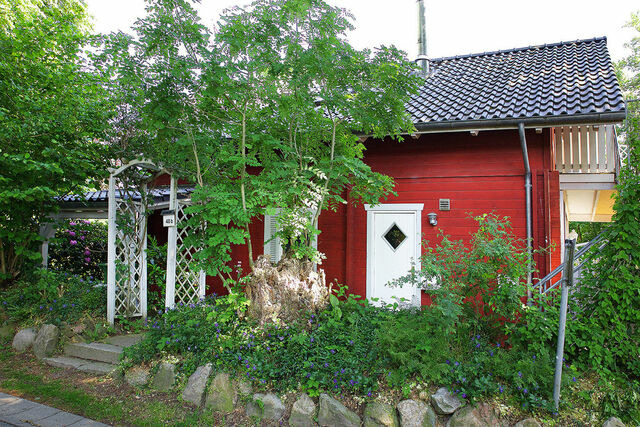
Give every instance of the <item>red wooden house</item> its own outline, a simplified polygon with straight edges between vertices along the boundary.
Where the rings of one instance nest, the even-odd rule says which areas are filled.
[[[390,289],[383,284],[409,270],[412,258],[417,259],[421,251],[420,236],[434,242],[439,230],[457,239],[468,239],[476,224],[468,215],[491,212],[510,217],[516,234],[522,238],[531,237],[534,248],[555,245],[555,251],[534,256],[537,267],[542,276],[560,263],[561,247],[569,220],[610,221],[613,190],[620,161],[619,150],[613,126],[625,119],[626,109],[604,39],[598,38],[478,54],[429,60],[429,70],[423,86],[407,107],[418,131],[401,142],[366,139],[365,161],[374,170],[395,178],[397,195],[376,206],[343,206],[336,212],[326,211],[320,215],[318,249],[327,256],[322,265],[328,280],[347,285],[352,293],[389,300],[393,295],[419,299],[419,294],[411,289]],[[254,224],[251,230],[255,240],[269,241],[273,229],[267,224]],[[238,260],[246,260],[246,249],[237,248],[235,255]],[[278,249],[272,245],[266,249],[277,259]]]
[[[604,38],[597,38],[539,46],[429,60],[424,84],[407,106],[418,131],[401,142],[365,138],[365,160],[374,170],[394,177],[397,195],[376,206],[342,205],[337,212],[326,211],[320,215],[318,249],[327,256],[322,265],[328,280],[347,285],[352,293],[389,300],[395,295],[419,301],[422,296],[412,288],[392,289],[384,286],[388,281],[405,273],[421,251],[421,236],[430,241],[436,240],[438,229],[457,239],[467,239],[475,229],[475,223],[468,215],[491,212],[510,217],[516,234],[522,238],[530,237],[534,248],[556,244],[553,252],[534,256],[537,267],[542,276],[560,263],[561,247],[569,220],[610,221],[613,191],[622,156],[613,127],[625,118],[626,110]],[[279,252],[278,242],[271,239],[274,222],[268,218],[251,226],[253,241],[269,242],[266,246],[254,248],[254,255],[267,251],[277,260]],[[166,233],[158,212],[151,217],[149,229],[161,242],[166,241]],[[88,195],[81,205],[94,210],[105,203],[106,194]],[[233,259],[248,264],[246,247],[236,247]],[[216,278],[208,277],[208,292],[223,291]],[[71,198],[66,203],[68,210],[79,210],[78,200]],[[165,208],[161,196],[154,207]]]

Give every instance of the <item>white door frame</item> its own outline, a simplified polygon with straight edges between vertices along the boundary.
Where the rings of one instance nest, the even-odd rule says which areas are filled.
[[[421,239],[422,235],[421,231],[422,213],[424,206],[422,203],[387,203],[385,204],[372,205],[366,204],[364,205],[367,215],[367,251],[366,255],[367,259],[366,272],[366,298],[368,299],[372,295],[374,284],[374,274],[375,270],[374,259],[374,214],[378,212],[393,213],[414,213],[415,221],[415,234],[416,244],[414,251],[413,258],[417,269],[421,269]],[[421,297],[421,290],[417,288],[414,296],[416,304],[420,305]]]

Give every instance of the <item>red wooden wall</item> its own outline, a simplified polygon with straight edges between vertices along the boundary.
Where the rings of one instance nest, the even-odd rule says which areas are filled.
[[[456,239],[467,239],[475,230],[475,223],[468,215],[491,212],[510,217],[515,233],[522,238],[526,238],[524,168],[517,129],[480,132],[476,137],[467,132],[422,135],[417,139],[407,138],[404,142],[374,141],[368,143],[364,159],[374,170],[394,177],[398,196],[389,198],[385,203],[424,203],[422,231],[427,241],[436,241],[439,229]],[[526,133],[533,184],[533,247],[548,246],[553,242],[559,245],[560,229],[559,206],[559,174],[551,170],[550,133],[545,129],[541,135],[529,129]],[[343,252],[346,256],[344,270],[341,265],[326,264],[327,278],[337,277],[340,282],[347,283],[352,292],[364,296],[366,291],[366,210],[361,206],[356,208],[349,205],[346,209],[345,240],[335,233],[325,233],[321,222],[320,250],[325,252],[328,259],[339,258]],[[542,275],[549,271],[550,264],[558,265],[560,252],[557,248],[549,254],[536,256],[535,260]],[[451,199],[451,211],[438,211],[439,198]],[[430,211],[438,213],[438,225],[434,227],[428,224],[427,215]]]
[[[402,142],[387,140],[368,141],[364,160],[375,171],[390,175],[395,179],[397,194],[382,203],[424,203],[422,231],[427,241],[435,241],[439,229],[456,239],[467,239],[475,230],[475,223],[468,215],[491,212],[510,217],[515,233],[522,238],[526,238],[524,168],[517,129],[496,131],[482,131],[475,137],[468,132],[425,134],[416,139],[408,138]],[[366,284],[366,212],[363,206],[355,207],[350,204],[340,206],[336,212],[326,211],[320,216],[318,249],[328,257],[319,268],[324,268],[328,282],[347,284],[352,293],[365,296]],[[550,131],[546,129],[541,134],[531,130],[526,131],[532,177],[533,227],[533,247],[545,247],[555,243],[556,247],[549,254],[536,255],[535,260],[541,276],[560,263],[559,175],[553,168]],[[257,221],[250,227],[254,245],[254,258],[263,253],[263,222]],[[233,249],[233,257],[236,262],[240,261],[245,271],[248,267],[248,251],[244,245]],[[208,277],[208,292],[225,292],[218,278]],[[439,198],[451,199],[451,211],[438,211]],[[438,226],[429,225],[426,215],[430,212],[438,213]]]

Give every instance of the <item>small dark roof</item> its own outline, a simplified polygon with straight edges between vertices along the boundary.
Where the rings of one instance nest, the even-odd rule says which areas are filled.
[[[102,203],[106,204],[108,201],[108,190],[100,190],[98,191],[93,191],[80,195],[68,195],[60,197],[59,200],[65,204],[92,205],[98,203]],[[149,190],[153,198],[153,202],[156,203],[168,202],[170,198],[170,187],[156,187]],[[179,199],[188,198],[193,190],[193,187],[183,186],[179,186],[177,190],[177,195]],[[137,191],[126,195],[121,189],[115,189],[116,199],[124,197],[130,197],[134,200],[140,200],[140,195]]]
[[[528,124],[551,125],[578,123],[598,123],[623,121],[625,114],[625,105],[607,48],[605,37],[483,53],[430,60],[430,72],[418,94],[413,96],[408,105],[408,109],[418,130],[468,128],[506,125],[523,121]]]

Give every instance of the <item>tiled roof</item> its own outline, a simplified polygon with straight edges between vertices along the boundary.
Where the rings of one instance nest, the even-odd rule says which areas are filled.
[[[579,116],[599,117],[599,121],[620,121],[624,118],[625,106],[606,45],[606,37],[582,40],[477,54],[430,60],[430,72],[418,94],[413,96],[407,107],[417,129],[467,127],[505,121],[523,121],[556,124],[566,119],[568,124]]]

